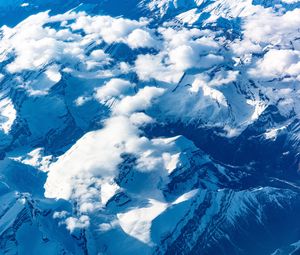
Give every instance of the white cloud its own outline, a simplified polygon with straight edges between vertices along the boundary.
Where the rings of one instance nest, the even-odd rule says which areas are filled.
[[[36,37],[33,41],[30,37],[26,42],[26,38],[22,38],[22,40],[24,39],[23,43],[15,46],[14,48],[17,55],[16,59],[11,63],[7,65],[7,70],[12,73],[20,72],[24,70],[32,70],[41,67],[49,62],[57,56],[57,49],[59,49],[59,43],[55,39],[51,38],[43,37],[45,38],[36,39]],[[43,36],[42,34],[39,36]],[[13,43],[17,43],[16,41]]]
[[[163,64],[163,57],[161,54],[155,55],[145,54],[147,55],[139,55],[136,60],[135,63],[135,70],[140,79],[144,81],[148,81],[151,79],[157,79],[155,80],[171,83],[175,83],[179,81],[183,74],[183,72],[177,71],[176,72],[172,66],[168,66]]]
[[[246,38],[254,42],[259,43],[270,43],[274,44],[283,43],[289,43],[291,37],[296,38],[297,34],[300,35],[298,30],[300,21],[300,11],[299,7],[282,15],[279,15],[270,8],[265,8],[261,7],[254,15],[247,18],[244,24],[244,34]]]
[[[236,55],[240,57],[246,54],[253,53],[257,53],[262,51],[262,47],[258,44],[253,42],[248,38],[246,38],[241,41],[238,39],[232,42],[230,46],[232,50],[235,54]]]
[[[93,60],[100,61],[106,60],[108,57],[108,55],[101,49],[96,50],[92,51],[92,53],[90,55]]]
[[[290,49],[291,47],[297,50],[300,50],[300,44],[298,44],[296,38],[300,36],[299,26],[300,20],[300,9],[298,8],[284,12],[277,11],[272,8],[265,8],[259,5],[256,5],[253,12],[250,13],[243,18],[242,25],[242,30],[243,36],[242,40],[238,39],[234,40],[230,45],[232,50],[239,58],[244,59],[245,55],[253,53],[261,53],[268,49],[276,47],[277,48]]]
[[[155,122],[151,117],[142,112],[137,112],[139,113],[132,113],[134,114],[130,115],[130,119],[131,123],[138,126],[142,126],[142,125],[151,123]]]
[[[85,62],[87,69],[87,70],[91,70],[95,68],[101,67],[112,62],[112,58],[101,49],[93,50],[89,57],[86,57],[86,62]]]
[[[156,47],[156,43],[157,43],[153,38],[149,32],[141,29],[136,29],[128,35],[127,42],[130,47],[134,49],[139,48],[147,48]]]
[[[300,74],[300,51],[290,50],[283,50],[271,49],[264,55],[263,59],[257,61],[256,66],[252,69],[249,70],[250,75],[259,78],[277,78],[282,77],[288,75],[293,76],[297,78]]]
[[[66,224],[68,230],[72,233],[77,229],[80,229],[89,227],[90,224],[89,217],[85,215],[83,215],[78,218],[72,217],[70,217],[65,220],[65,224]]]
[[[56,219],[61,219],[66,218],[66,217],[68,214],[68,212],[66,211],[57,211],[53,213],[53,218]]]
[[[122,65],[113,67],[111,71],[101,69],[106,65],[111,64],[113,61],[109,54],[105,53],[103,49],[96,49],[87,55],[85,48],[102,43],[98,35],[92,34],[82,35],[76,31],[70,30],[70,25],[61,23],[61,26],[55,29],[50,27],[51,22],[68,21],[71,25],[75,20],[86,17],[86,13],[75,13],[71,12],[61,15],[49,16],[48,12],[43,12],[29,17],[15,27],[14,28],[2,27],[1,30],[3,37],[0,42],[0,62],[10,59],[9,63],[3,68],[8,72],[17,76],[20,73],[24,71],[38,71],[36,76],[32,75],[26,78],[27,80],[22,82],[31,94],[40,94],[47,93],[48,89],[60,80],[61,76],[60,70],[61,66],[65,66],[63,70],[78,76],[83,75],[87,77],[89,72],[95,72],[96,77],[103,76],[108,77],[119,71],[125,72],[125,67],[124,62]],[[142,26],[143,22],[132,21],[138,27]],[[108,18],[114,23],[115,18]],[[131,23],[128,19],[125,23]],[[44,74],[39,74],[42,70]]]
[[[84,52],[86,46],[92,42],[98,42],[95,38],[89,35],[85,36],[73,32],[68,28],[60,27],[59,31],[44,25],[48,23],[77,18],[84,17],[85,13],[74,14],[76,13],[67,13],[63,15],[49,16],[47,12],[46,12],[33,15],[26,19],[14,28],[2,28],[4,36],[0,44],[0,49],[5,48],[15,53],[16,57],[14,61],[7,66],[7,70],[12,73],[20,72],[23,70],[33,70],[42,66],[54,60],[60,60],[60,62],[77,60],[78,61],[86,59],[107,63],[110,60],[108,55],[104,53],[101,49],[92,52],[89,59]]]
[[[46,76],[50,79],[49,80],[53,81],[55,83],[59,82],[61,79],[61,74],[57,65],[53,65],[45,71]]]
[[[185,44],[190,42],[194,38],[198,38],[203,35],[204,35],[205,32],[195,28],[191,29],[183,28],[178,30],[168,27],[161,27],[157,29],[159,33],[162,34],[164,41],[173,48],[177,47],[177,46]]]
[[[90,97],[81,96],[77,98],[74,102],[77,106],[82,106],[83,105],[91,99]]]
[[[123,94],[127,94],[133,87],[133,86],[129,81],[121,79],[115,78],[110,80],[105,84],[105,85],[96,89],[96,93],[95,97],[101,102],[104,103],[109,100],[115,97],[122,97]]]
[[[158,54],[154,55],[147,54],[138,56],[135,63],[135,70],[141,80],[147,81],[151,79],[157,79],[155,80],[171,83],[175,83],[179,81],[185,71],[192,69],[207,69],[223,61],[223,57],[217,55],[218,53],[219,46],[217,42],[213,40],[215,34],[205,31],[201,31],[197,29],[190,29],[182,28],[177,30],[170,28],[159,28],[158,31],[161,35],[159,44],[160,45],[160,51]]]
[[[201,31],[197,29],[182,29],[178,31],[168,28],[166,29],[161,29],[160,31],[163,36],[166,49],[165,50],[168,54],[170,63],[174,65],[177,70],[185,71],[191,68],[208,68],[222,61],[223,57],[212,54],[220,48],[217,42],[213,40],[213,34],[207,36],[205,31]]]
[[[72,30],[77,30],[82,29],[88,34],[93,34],[98,36],[107,43],[109,44],[117,42],[118,43],[124,43],[128,44],[131,48],[146,47],[153,47],[154,40],[149,32],[143,29],[148,23],[148,21],[144,19],[140,19],[139,21],[122,18],[113,18],[109,16],[94,16],[82,15],[78,17],[75,23],[71,25]]]
[[[239,71],[230,71],[232,70],[227,71],[222,70],[218,72],[217,72],[213,78],[209,83],[209,86],[220,86],[226,84],[228,84],[234,81],[236,81],[237,77],[238,77]]]
[[[73,41],[80,40],[80,36],[71,33],[66,30],[57,31],[48,27],[43,27],[46,23],[51,21],[51,19],[46,12],[31,16],[12,29],[7,28],[4,32],[4,36],[0,43],[0,49],[5,48],[10,50],[4,54],[14,53],[16,59],[6,66],[7,71],[11,73],[17,73],[26,70],[34,70],[43,67],[51,61],[58,60],[67,61],[71,58],[79,60],[83,58],[83,50],[78,43]],[[57,21],[53,17],[52,21]],[[67,42],[72,40],[73,42]],[[68,41],[64,41],[68,39]]]
[[[139,90],[137,94],[132,96],[128,96],[124,98],[118,103],[114,109],[114,113],[117,114],[122,114],[129,115],[137,111],[141,111],[147,109],[151,104],[154,99],[160,96],[164,93],[164,89],[155,87],[146,87],[144,88]]]
[[[182,45],[170,51],[169,55],[170,57],[170,62],[176,65],[177,69],[181,70],[185,70],[197,65],[199,60],[197,57],[197,56],[192,47],[187,45]]]

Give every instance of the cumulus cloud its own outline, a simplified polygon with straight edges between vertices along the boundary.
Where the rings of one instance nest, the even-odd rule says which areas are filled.
[[[129,34],[127,39],[127,43],[130,47],[134,49],[139,48],[154,48],[158,47],[156,45],[157,42],[154,39],[152,35],[147,31],[140,29],[135,29],[134,31]]]
[[[36,40],[31,40],[23,43],[15,47],[15,52],[17,56],[15,60],[7,66],[8,72],[13,73],[20,72],[24,70],[31,70],[35,69],[44,65],[57,56],[57,49],[59,49],[59,44],[55,39],[43,37],[43,38]]]
[[[185,70],[194,66],[194,67],[198,64],[198,60],[200,60],[195,57],[195,53],[192,47],[187,45],[182,45],[170,51],[169,55],[170,57],[170,62],[176,65],[176,67],[180,70]]]
[[[143,125],[155,122],[151,117],[142,112],[137,112],[139,113],[134,113],[130,115],[130,122],[135,125],[139,126],[143,126]]]
[[[95,19],[88,16],[84,13],[75,13],[71,12],[60,15],[49,16],[48,12],[43,12],[29,17],[13,28],[1,27],[2,37],[0,44],[0,62],[10,59],[4,69],[11,74],[17,75],[24,71],[37,71],[38,76],[29,76],[27,81],[23,81],[23,85],[29,90],[31,94],[38,94],[47,93],[48,89],[60,80],[62,72],[71,73],[76,76],[90,77],[110,77],[117,73],[127,73],[130,69],[129,65],[125,63],[113,63],[111,56],[102,49],[87,50],[100,44],[103,39],[97,32],[83,35],[75,29],[81,20]],[[107,22],[111,25],[116,37],[121,36],[130,36],[129,44],[133,47],[149,47],[153,42],[150,31],[141,28],[148,23],[144,21],[134,21],[115,18],[104,16],[98,16],[100,21]],[[104,29],[103,35],[110,43],[109,35],[112,34],[109,27],[101,26],[95,21],[98,25],[95,25],[97,29]],[[51,24],[54,22],[62,22],[59,27],[53,28]],[[110,65],[111,70],[103,70],[103,66]]]
[[[83,59],[83,50],[79,44],[73,42],[71,43],[65,42],[66,38],[70,41],[79,40],[79,36],[71,33],[67,30],[56,31],[55,29],[48,27],[43,27],[45,23],[52,21],[54,22],[58,20],[53,18],[51,20],[47,12],[43,12],[29,17],[14,28],[5,28],[3,31],[4,36],[0,43],[0,49],[9,49],[9,51],[6,50],[3,59],[8,58],[9,54],[13,53],[16,59],[6,66],[7,71],[11,73],[17,73],[26,70],[33,70],[44,66],[50,62],[50,61],[57,60],[65,61],[71,58],[79,59]]]
[[[291,76],[300,79],[300,51],[292,50],[283,50],[271,49],[266,53],[262,59],[257,61],[256,66],[252,69],[249,70],[250,75],[259,78],[278,78],[286,76]]]
[[[262,51],[262,47],[258,44],[254,42],[253,42],[248,38],[244,38],[242,41],[239,39],[236,40],[230,45],[232,50],[235,55],[239,56],[239,57],[247,54],[248,55],[251,53],[258,53]]]
[[[93,60],[99,61],[99,60],[101,61],[106,60],[108,56],[102,49],[100,49],[92,51],[92,53],[90,55]]]
[[[208,86],[220,86],[226,84],[228,84],[232,82],[236,81],[237,77],[238,77],[239,71],[231,71],[233,70],[226,71],[222,70],[218,72],[217,72],[213,78],[208,84],[210,85]]]
[[[135,69],[140,79],[145,80],[155,79],[161,81],[174,83],[179,81],[185,71],[192,69],[206,69],[223,61],[223,57],[216,54],[219,48],[218,43],[213,40],[214,33],[209,34],[205,31],[201,31],[197,29],[188,29],[184,28],[177,30],[170,28],[159,28],[158,31],[161,35],[161,43],[160,52],[155,55],[151,55],[147,54],[138,56],[135,63]]]
[[[105,85],[96,89],[96,93],[95,97],[101,102],[104,103],[109,100],[116,97],[122,97],[123,94],[127,94],[133,87],[131,83],[129,81],[121,79],[116,78],[112,78],[114,79],[109,80]]]
[[[5,26],[1,28],[2,38],[0,42],[0,62],[11,59],[5,67],[6,71],[12,74],[16,74],[26,71],[38,71],[46,69],[50,65],[52,66],[45,71],[37,80],[32,83],[28,82],[26,88],[34,94],[41,93],[46,93],[49,88],[60,80],[61,76],[61,72],[67,72],[79,77],[112,77],[117,73],[124,73],[129,72],[131,68],[129,64],[124,62],[116,64],[111,56],[99,47],[103,41],[107,44],[120,43],[124,43],[133,49],[157,47],[156,39],[152,30],[147,27],[148,22],[146,19],[132,20],[121,18],[115,18],[108,16],[90,16],[83,12],[76,13],[72,12],[53,16],[50,16],[48,12],[43,12],[31,16],[13,28],[9,28]],[[55,22],[60,22],[60,26],[51,26]],[[104,68],[110,64],[110,69]],[[53,66],[52,63],[58,63]],[[81,33],[82,29],[85,33]],[[62,70],[59,69],[63,66]]]
[[[244,26],[244,34],[246,38],[254,42],[259,43],[270,43],[274,44],[283,43],[289,43],[290,37],[296,38],[297,34],[299,35],[300,12],[299,8],[289,11],[282,15],[279,15],[270,8],[265,8],[261,7],[253,16],[249,16],[245,21]]]
[[[141,48],[153,47],[155,41],[152,35],[147,31],[146,26],[149,22],[145,19],[140,19],[139,21],[122,18],[113,18],[109,16],[93,16],[83,15],[76,19],[75,23],[71,25],[71,29],[76,30],[82,29],[88,34],[93,34],[98,36],[104,41],[109,44],[114,43],[124,43],[128,44],[132,48],[136,48],[143,47]]]
[[[8,57],[10,52],[15,53],[15,59],[6,67],[9,73],[16,73],[25,70],[34,70],[43,66],[51,61],[58,60],[61,62],[84,62],[88,69],[105,64],[109,63],[111,59],[102,49],[95,50],[88,56],[85,55],[85,47],[93,42],[99,43],[103,40],[108,43],[120,42],[127,43],[131,48],[146,47],[152,47],[154,44],[154,40],[148,29],[144,28],[147,24],[146,20],[135,21],[126,19],[103,16],[90,17],[84,13],[67,13],[63,15],[49,16],[48,12],[44,12],[29,17],[14,28],[2,27],[3,36],[0,48],[7,54],[1,56],[3,62]],[[44,25],[63,20],[76,20],[64,28],[63,26],[58,30]],[[83,36],[76,31],[81,28],[88,34]]]
[[[67,218],[65,222],[68,230],[72,233],[77,229],[87,228],[90,224],[89,217],[85,215],[83,215],[78,218],[72,217]]]
[[[122,114],[129,115],[137,111],[141,111],[147,109],[155,98],[160,96],[164,93],[164,89],[155,87],[146,87],[144,88],[139,90],[138,93],[132,96],[128,96],[123,99],[118,103],[114,109],[114,113],[117,114]]]
[[[101,49],[93,50],[89,57],[85,57],[86,61],[85,62],[87,70],[91,70],[100,67],[100,68],[112,62],[112,58]]]
[[[183,74],[183,72],[175,71],[173,67],[169,65],[165,65],[163,62],[163,55],[161,54],[154,55],[148,54],[144,55],[139,55],[136,60],[135,63],[135,70],[140,79],[144,81],[148,81],[152,79],[157,79],[155,80],[171,83],[175,83],[179,81]]]
[[[242,59],[244,63],[251,61],[251,54],[249,58],[249,54],[266,52],[266,50],[274,47],[288,49],[293,49],[300,50],[300,45],[297,41],[297,39],[300,35],[299,27],[300,19],[300,9],[298,8],[282,12],[274,10],[274,8],[266,8],[258,5],[252,8],[254,11],[244,17],[242,23],[242,31],[243,37],[235,40],[230,44],[232,50],[237,57]]]

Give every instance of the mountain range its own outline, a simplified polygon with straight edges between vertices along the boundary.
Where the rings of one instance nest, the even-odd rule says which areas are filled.
[[[300,255],[300,177],[300,0],[292,0],[54,0],[0,1],[0,254],[40,255],[157,254],[246,255]]]

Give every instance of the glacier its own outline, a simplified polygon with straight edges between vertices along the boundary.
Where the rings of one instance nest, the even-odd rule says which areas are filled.
[[[300,1],[294,0],[67,0],[0,1],[0,254],[38,255],[42,254],[61,255],[128,254],[279,255],[300,254],[300,177]]]

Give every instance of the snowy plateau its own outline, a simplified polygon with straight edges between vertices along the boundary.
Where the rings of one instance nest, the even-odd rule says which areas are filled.
[[[256,255],[300,255],[300,0],[0,0],[0,255]]]

